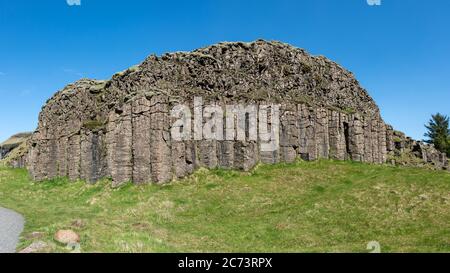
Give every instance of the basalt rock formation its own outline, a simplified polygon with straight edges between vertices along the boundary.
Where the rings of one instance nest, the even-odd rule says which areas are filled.
[[[395,160],[407,148],[414,150],[424,163],[431,163],[438,168],[446,167],[447,158],[430,147],[416,143],[407,145],[407,139],[383,121],[376,103],[358,83],[352,74],[337,64],[323,57],[313,57],[303,50],[278,42],[257,41],[252,43],[222,43],[188,53],[182,52],[149,57],[141,64],[115,75],[109,81],[81,80],[68,86],[54,95],[43,108],[40,114],[38,128],[31,138],[27,166],[32,177],[37,180],[66,176],[73,180],[82,179],[92,182],[104,177],[111,177],[114,187],[129,181],[137,183],[162,183],[189,175],[199,167],[213,168],[217,167],[248,170],[258,163],[292,162],[297,158],[312,160],[323,158],[379,163]],[[278,150],[271,152],[260,152],[261,140],[174,140],[170,133],[174,119],[170,113],[172,107],[181,103],[188,105],[194,111],[194,97],[201,97],[205,105],[214,104],[224,108],[228,104],[280,104],[280,144]]]

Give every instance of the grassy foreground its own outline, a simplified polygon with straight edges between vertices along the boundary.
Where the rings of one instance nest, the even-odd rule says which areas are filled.
[[[51,251],[64,252],[65,248],[53,242],[53,234],[60,229],[72,229],[81,235],[81,247],[83,252],[329,252],[367,252],[366,248],[368,241],[379,241],[383,252],[450,252],[450,173],[408,168],[377,166],[347,162],[319,161],[258,167],[250,173],[219,170],[207,171],[202,169],[189,178],[164,186],[137,186],[129,185],[113,190],[106,179],[93,186],[81,182],[71,183],[63,178],[42,183],[31,183],[25,170],[0,168],[0,206],[14,209],[26,217],[26,225],[19,248],[24,248],[32,242],[31,232],[44,232],[44,237],[39,239],[51,244]],[[81,220],[82,225],[73,225],[75,220]]]

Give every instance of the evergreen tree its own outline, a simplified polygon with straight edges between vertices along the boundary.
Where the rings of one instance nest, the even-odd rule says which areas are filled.
[[[429,122],[425,126],[428,131],[425,135],[428,139],[426,142],[434,145],[438,151],[447,153],[448,157],[450,154],[450,138],[449,117],[445,116],[439,113],[435,114],[437,115],[433,115]]]

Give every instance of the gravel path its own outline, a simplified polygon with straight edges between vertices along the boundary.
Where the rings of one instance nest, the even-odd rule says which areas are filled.
[[[24,218],[19,214],[13,211],[0,207],[0,253],[12,253],[16,252],[16,248],[19,238],[24,226]]]

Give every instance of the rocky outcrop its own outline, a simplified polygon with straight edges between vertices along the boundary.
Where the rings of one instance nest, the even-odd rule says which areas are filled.
[[[393,164],[408,166],[425,167],[433,169],[439,169],[450,170],[448,158],[445,153],[440,152],[432,146],[423,142],[414,140],[410,137],[406,137],[404,133],[390,130],[388,138],[388,159]]]
[[[27,142],[30,137],[33,133],[29,133],[19,133],[12,136],[8,139],[0,144],[0,164],[16,168],[22,168],[26,166],[27,154],[29,149],[28,148]]]
[[[5,141],[1,143],[0,144],[0,160],[5,158],[10,152],[19,146],[23,143],[27,141],[27,140],[31,135],[33,133],[29,133],[25,132],[27,133],[19,133],[12,136]]]
[[[36,181],[62,176],[94,182],[103,177],[111,177],[114,187],[130,181],[137,183],[162,183],[189,175],[198,167],[249,170],[259,162],[270,163],[291,162],[298,158],[313,160],[324,158],[359,161],[373,163],[385,163],[391,154],[401,149],[396,132],[382,120],[378,107],[365,90],[361,88],[351,73],[323,57],[314,57],[301,50],[282,43],[259,41],[251,43],[224,43],[186,53],[177,53],[149,57],[142,64],[115,75],[108,81],[81,80],[68,86],[54,95],[43,108],[39,118],[39,125],[30,142],[27,165],[31,175]],[[199,120],[189,116],[190,127],[178,126],[171,111],[179,104],[185,105],[193,115],[210,111],[210,105],[225,116],[215,119],[214,134],[219,129],[231,134],[232,138],[205,138],[195,130],[212,122],[214,113]],[[272,130],[279,121],[279,142],[275,150],[261,149],[267,145],[261,137],[253,137],[249,124],[253,121],[260,122],[267,119],[268,128]],[[243,119],[229,116],[232,111],[227,111],[230,104],[244,107],[250,105],[260,110],[256,115],[246,114]],[[447,159],[441,154],[439,159],[423,151],[433,149],[429,147],[416,151],[424,160],[435,162],[436,166],[444,166]],[[193,138],[177,139],[172,135],[173,129],[191,133]],[[229,132],[224,124],[231,122],[242,123],[240,132]],[[275,105],[279,105],[279,116],[274,117]],[[204,102],[198,106],[195,98],[201,98]],[[258,127],[258,133],[267,128]]]

